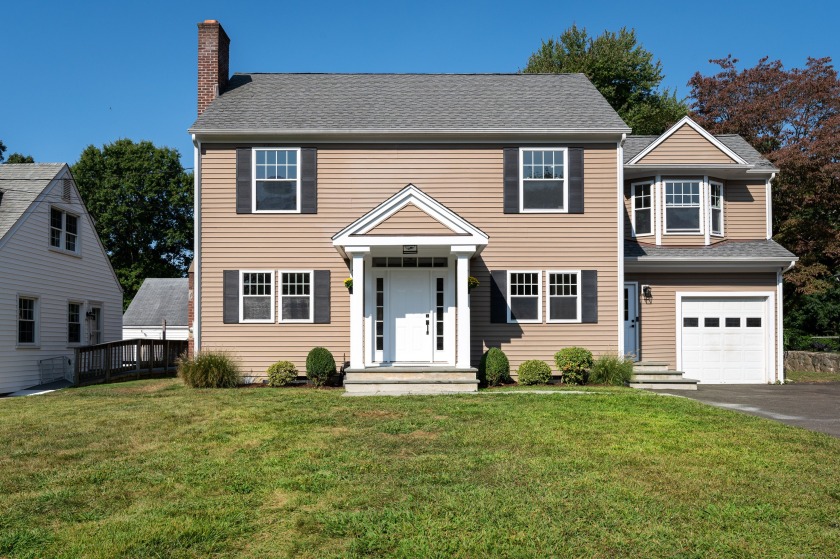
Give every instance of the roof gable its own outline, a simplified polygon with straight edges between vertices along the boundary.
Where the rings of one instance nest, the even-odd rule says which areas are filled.
[[[62,163],[37,163],[35,164],[6,164],[0,165],[0,189],[3,193],[0,203],[0,242],[50,184],[67,166]]]
[[[710,164],[748,165],[746,161],[726,145],[686,116],[664,133],[649,144],[627,163],[632,165]]]
[[[366,235],[446,235],[461,234],[453,230],[413,204],[409,202],[396,212],[369,231]]]
[[[161,326],[164,320],[171,326],[188,326],[189,287],[187,278],[146,278],[123,316],[123,327],[152,326]]]

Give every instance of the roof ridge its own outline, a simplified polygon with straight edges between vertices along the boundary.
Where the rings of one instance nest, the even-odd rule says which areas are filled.
[[[241,75],[293,75],[297,76],[304,75],[327,76],[585,76],[580,72],[544,73],[501,72],[500,72],[235,72],[232,76]]]

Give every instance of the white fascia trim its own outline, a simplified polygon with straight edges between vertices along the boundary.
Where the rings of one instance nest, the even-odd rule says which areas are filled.
[[[679,272],[713,270],[734,272],[739,271],[773,271],[781,267],[787,267],[794,263],[790,260],[766,259],[755,258],[751,259],[732,259],[724,261],[718,260],[705,260],[685,258],[658,259],[652,260],[646,258],[642,259],[635,257],[626,257],[625,262],[625,269],[634,272],[657,271],[675,271]]]
[[[765,190],[766,220],[766,237],[769,241],[772,237],[772,180],[776,177],[774,172],[770,177],[766,179]]]
[[[734,164],[695,164],[626,164],[625,167],[628,170],[667,170],[680,171],[711,170],[743,170],[746,172],[755,172],[753,165],[748,164],[744,165]],[[760,172],[768,172],[765,170]]]
[[[617,183],[617,221],[618,225],[617,246],[618,286],[618,355],[625,355],[624,338],[623,305],[619,302],[623,301],[624,279],[625,272],[624,265],[624,247],[625,227],[624,214],[626,208],[624,201],[624,187],[623,146],[627,136],[622,134],[622,138],[617,144],[617,168],[618,172]],[[579,298],[578,309],[578,318],[582,319],[582,294],[579,284],[578,294]],[[578,282],[580,285],[580,274],[578,274]],[[635,233],[635,222],[632,227]],[[635,202],[631,195],[631,203]],[[549,311],[546,316],[551,316]]]
[[[720,150],[740,165],[751,166],[743,159],[695,122],[689,116],[685,116],[627,163],[633,165],[646,156],[684,125],[688,124],[693,129]]]
[[[280,128],[258,129],[251,128],[239,129],[200,129],[190,128],[188,132],[202,137],[213,136],[279,136],[304,137],[324,135],[333,136],[386,135],[390,136],[411,135],[423,135],[427,136],[442,135],[464,136],[470,135],[498,134],[507,136],[514,135],[571,135],[578,136],[582,134],[605,135],[625,135],[631,132],[631,128],[528,128],[518,129],[496,128],[471,128],[437,129],[409,128],[391,129],[387,128],[381,129],[284,129]]]
[[[771,291],[737,291],[705,292],[701,291],[695,292],[677,291],[676,296],[676,352],[677,370],[682,370],[682,306],[683,298],[739,298],[744,297],[765,298],[765,314],[764,325],[773,324],[772,319],[775,313],[775,293]],[[770,383],[775,380],[770,377],[775,376],[776,366],[776,354],[774,350],[774,328],[767,327],[765,342],[765,354],[769,359],[765,368],[765,382]]]
[[[194,352],[200,351],[201,325],[201,231],[201,154],[201,143],[193,133],[192,137],[194,148],[194,244],[193,271],[193,298],[194,314],[192,327],[193,332]]]
[[[663,226],[662,222],[664,218],[663,199],[663,187],[661,175],[656,175],[654,185],[654,199],[653,203],[654,213],[654,221],[655,245],[661,245],[662,239]]]

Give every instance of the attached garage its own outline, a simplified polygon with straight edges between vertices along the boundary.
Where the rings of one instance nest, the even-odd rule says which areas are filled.
[[[774,377],[775,366],[773,337],[775,312],[773,306],[774,293],[705,294],[677,293],[677,364],[679,369],[685,372],[685,376],[707,384],[753,384],[770,382]]]

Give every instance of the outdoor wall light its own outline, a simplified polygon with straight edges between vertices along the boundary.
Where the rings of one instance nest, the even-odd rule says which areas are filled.
[[[643,296],[646,301],[650,301],[652,298],[652,293],[651,286],[649,285],[643,285],[641,286],[642,294]]]

